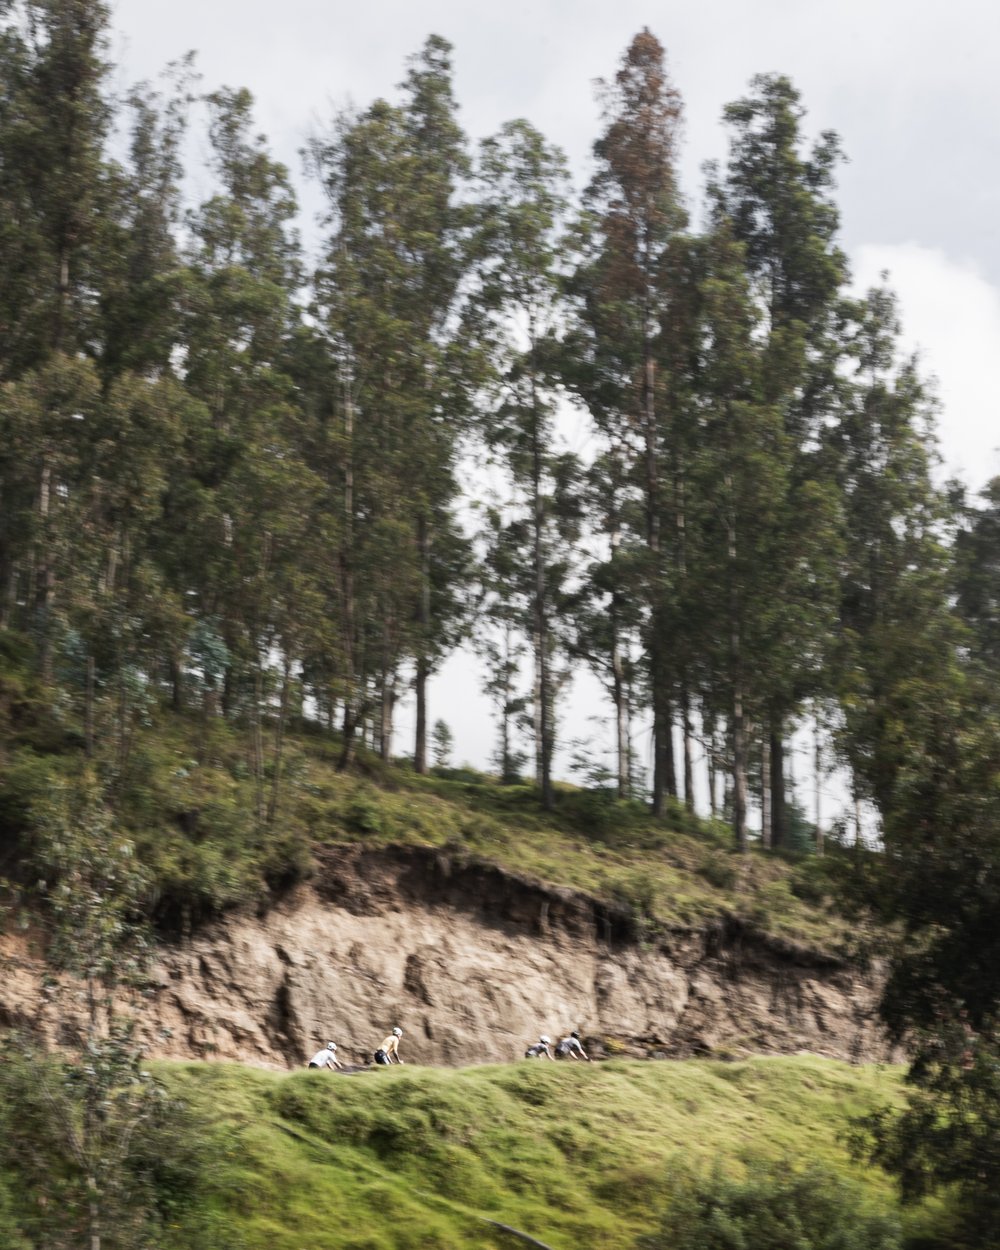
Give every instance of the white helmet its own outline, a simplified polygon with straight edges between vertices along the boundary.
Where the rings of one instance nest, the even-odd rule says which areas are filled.
[[[543,1034],[540,1038],[540,1042],[545,1045],[550,1045],[550,1038]]]
[[[331,1041],[327,1043],[327,1049],[335,1052],[337,1049],[337,1045]]]
[[[392,1031],[395,1036],[400,1037],[402,1036],[402,1030],[398,1027],[394,1027]]]

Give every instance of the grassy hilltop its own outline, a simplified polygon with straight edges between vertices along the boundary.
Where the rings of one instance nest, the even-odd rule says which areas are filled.
[[[641,802],[620,802],[601,790],[559,785],[554,812],[544,812],[531,785],[503,785],[486,775],[455,768],[420,777],[403,763],[387,764],[363,750],[355,770],[337,771],[337,738],[300,728],[286,736],[277,814],[269,823],[256,819],[257,785],[248,766],[247,732],[220,719],[207,721],[156,709],[133,738],[123,770],[111,780],[117,818],[132,837],[150,877],[150,910],[166,928],[186,927],[235,907],[254,906],[314,871],[317,849],[341,843],[430,845],[492,862],[514,873],[592,894],[632,913],[639,931],[698,923],[731,912],[774,934],[823,949],[840,949],[846,927],[825,905],[827,868],[811,857],[735,853],[728,827],[696,818],[672,802],[664,821],[654,820]],[[103,764],[86,762],[75,732],[8,679],[0,720],[8,721],[0,783],[0,824],[10,833],[7,858],[30,857],[35,812],[59,784]]]

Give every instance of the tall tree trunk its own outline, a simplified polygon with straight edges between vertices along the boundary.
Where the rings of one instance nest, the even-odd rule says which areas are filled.
[[[854,824],[855,837],[854,844],[855,851],[859,854],[863,845],[862,834],[862,824],[860,790],[856,775],[855,775],[852,785],[852,789]]]
[[[652,711],[653,715],[652,734],[653,768],[652,802],[651,803],[653,816],[662,816],[664,809],[664,800],[667,792],[666,779],[664,719],[660,700],[658,696],[658,681],[654,680],[652,696]],[[651,671],[656,669],[658,657],[650,647],[650,663]]]
[[[766,849],[770,849],[772,845],[772,820],[771,797],[770,758],[770,746],[768,737],[764,735],[761,740],[761,830],[762,846]]]
[[[251,729],[251,741],[252,765],[255,784],[255,805],[256,817],[259,825],[263,824],[265,815],[264,798],[265,781],[264,776],[264,756],[262,714],[263,692],[263,670],[259,657],[255,663],[254,682],[254,694]]]
[[[510,723],[513,700],[513,691],[510,676],[513,627],[509,618],[504,621],[504,658],[501,718],[501,779],[503,784],[514,782],[514,771],[511,753]]]
[[[88,1202],[88,1216],[89,1250],[101,1250],[101,1226],[99,1192],[97,1181],[95,1175],[91,1174],[87,1176]]]
[[[427,652],[429,644],[431,603],[430,586],[430,561],[431,541],[430,526],[422,514],[418,521],[418,541],[421,569],[421,587],[419,609],[419,649],[416,661],[415,688],[416,706],[416,721],[414,755],[414,769],[420,775],[427,774],[427,685],[430,667]]]
[[[635,767],[634,718],[635,699],[634,694],[634,676],[633,671],[629,670],[625,694],[625,711],[626,747],[628,793],[629,797],[634,797],[636,785]]]
[[[824,855],[824,837],[821,819],[822,765],[821,734],[820,724],[818,715],[814,721],[814,764],[815,786],[815,847],[817,855]]]
[[[771,813],[772,847],[776,849],[785,846],[787,842],[787,817],[785,801],[785,758],[782,720],[779,714],[772,718],[769,734],[771,795]]]
[[[744,691],[741,677],[737,677],[733,687],[733,814],[734,830],[737,849],[743,852],[748,851],[747,814],[747,771],[748,757],[744,707]],[[733,638],[734,654],[739,655],[739,629],[735,629]]]
[[[0,593],[0,630],[6,630],[12,626],[17,597],[18,569],[17,561],[11,561],[5,564]]]
[[[663,703],[663,710],[661,720],[663,739],[662,756],[663,760],[664,780],[667,795],[673,798],[678,797],[678,785],[673,733],[674,727],[674,712],[673,701],[668,695],[664,694]],[[666,675],[663,682],[666,684]]]
[[[531,347],[532,459],[534,593],[533,598],[533,632],[536,650],[536,774],[541,793],[542,808],[549,810],[553,805],[551,774],[552,741],[553,735],[551,721],[552,710],[551,681],[549,670],[549,627],[547,609],[547,583],[543,541],[544,513],[542,494],[542,454],[539,423],[539,403],[534,361],[535,341],[532,327]]]
[[[94,753],[94,709],[95,687],[95,661],[92,653],[88,651],[86,659],[85,692],[84,730],[85,738],[85,752],[88,758],[92,757]]]
[[[616,723],[617,783],[618,798],[623,799],[629,798],[631,789],[628,699],[629,698],[621,638],[622,595],[617,585],[617,574],[612,574],[613,586],[610,605],[610,626],[611,630],[610,655],[612,678],[612,694]],[[617,488],[613,492],[608,520],[610,533],[610,559],[613,567],[619,555],[622,540],[618,509]]]
[[[286,653],[283,664],[282,681],[274,742],[272,780],[266,818],[267,828],[273,826],[278,811],[282,778],[283,754],[291,680],[291,659]]]
[[[642,378],[642,415],[644,454],[646,541],[649,555],[650,639],[648,651],[653,721],[653,775],[652,808],[654,815],[662,815],[665,795],[668,789],[667,738],[669,734],[669,716],[665,715],[664,676],[662,658],[661,615],[658,585],[660,541],[660,523],[658,503],[658,469],[655,397],[655,364],[649,327],[650,311],[648,307],[644,311],[643,371]]]
[[[344,389],[344,535],[340,556],[341,589],[345,656],[345,680],[342,746],[338,764],[338,770],[344,770],[353,764],[356,750],[356,733],[359,709],[358,702],[356,655],[356,613],[354,571],[354,450],[353,446],[354,416],[352,381],[348,372]]]
[[[174,711],[179,712],[183,711],[184,705],[184,678],[183,667],[178,655],[172,654],[169,659],[169,674],[171,689],[171,704]]]
[[[53,349],[57,353],[62,351],[68,310],[70,289],[70,244],[65,238],[60,242],[57,270],[57,299],[54,310],[53,341]]]
[[[744,688],[740,601],[739,591],[735,575],[737,552],[737,536],[735,519],[731,514],[728,523],[728,556],[730,568],[730,657],[733,697],[733,818],[735,839],[738,850],[745,853],[749,848],[747,829],[747,746],[744,713]]]
[[[395,673],[391,670],[383,671],[378,730],[378,747],[380,758],[387,763],[391,758],[395,696]]]
[[[233,707],[234,674],[232,664],[227,664],[223,673],[222,689],[219,702],[222,715],[224,719],[229,719]]]
[[[40,479],[38,508],[41,537],[41,559],[37,561],[36,600],[35,605],[40,625],[41,643],[40,664],[41,676],[44,684],[50,684],[52,679],[52,639],[51,618],[53,590],[52,561],[54,556],[50,549],[51,538],[49,522],[51,506],[52,484],[52,470],[47,455],[43,462]]]
[[[356,736],[358,723],[355,710],[350,701],[345,699],[343,708],[342,729],[342,744],[341,751],[338,761],[338,769],[342,771],[353,764],[356,754]]]
[[[616,727],[617,779],[618,798],[623,799],[630,798],[629,740],[627,692],[623,663],[617,637],[615,637],[612,648],[613,701],[615,710]]]
[[[675,457],[674,488],[676,544],[679,591],[681,602],[686,602],[687,556],[685,469],[682,451],[678,451]],[[694,801],[691,741],[692,734],[690,700],[686,663],[683,658],[680,665],[680,702],[684,781],[684,799],[686,810],[694,813]]]
[[[681,703],[683,746],[684,787],[684,799],[686,810],[693,814],[695,810],[692,753],[692,732],[690,700],[685,676],[681,684]]]
[[[532,652],[533,670],[532,693],[532,726],[534,745],[534,771],[536,787],[541,791],[543,784],[542,717],[542,691],[541,644],[536,620],[532,630]]]
[[[707,746],[707,765],[710,815],[713,820],[718,816],[717,782],[717,752],[716,729],[713,719],[707,727],[707,730],[704,735]],[[706,729],[703,720],[703,730]]]

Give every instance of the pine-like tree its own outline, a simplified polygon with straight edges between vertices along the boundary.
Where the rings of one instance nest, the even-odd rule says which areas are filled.
[[[669,277],[667,258],[671,243],[685,221],[678,194],[675,167],[681,112],[680,99],[666,76],[663,47],[646,28],[630,43],[613,82],[601,85],[606,129],[594,147],[597,169],[585,199],[586,214],[581,231],[582,260],[572,285],[579,306],[574,349],[583,355],[588,368],[573,367],[582,394],[613,454],[619,456],[642,501],[641,538],[646,551],[641,581],[646,612],[645,637],[654,737],[653,808],[662,812],[664,794],[677,792],[672,743],[674,673],[670,665],[667,611],[669,602],[668,553],[670,534],[664,530],[669,432],[664,398],[672,381],[660,366],[663,345],[661,313]]]
[[[564,580],[575,470],[572,458],[557,448],[554,400],[548,382],[553,335],[557,327],[560,231],[566,209],[565,188],[567,178],[563,156],[526,122],[516,120],[483,145],[480,171],[483,182],[481,280],[484,301],[495,316],[500,401],[488,419],[487,439],[502,455],[517,504],[524,507],[523,522],[530,538],[525,544],[531,579],[530,637],[534,661],[533,700],[536,780],[546,809],[553,804],[552,763],[555,739],[556,635],[553,618]]]

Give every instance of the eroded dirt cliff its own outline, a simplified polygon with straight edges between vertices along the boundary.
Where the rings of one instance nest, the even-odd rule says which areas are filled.
[[[364,1062],[393,1024],[405,1029],[401,1054],[408,1062],[457,1064],[515,1059],[541,1033],[556,1035],[578,1027],[598,1052],[668,1055],[809,1052],[852,1060],[884,1058],[887,1050],[874,1016],[880,974],[758,934],[733,919],[644,940],[627,913],[606,908],[587,896],[511,876],[489,865],[453,859],[436,850],[408,847],[377,851],[342,847],[330,852],[315,880],[286,897],[263,916],[231,916],[177,945],[162,948],[153,990],[141,1007],[142,1028],[156,1056],[231,1059],[264,1066],[297,1066],[328,1039],[336,1040],[346,1062]],[[0,1001],[0,1024],[31,1021],[55,1044],[67,1022],[55,1018],[40,992],[40,967],[26,940],[8,938]]]

